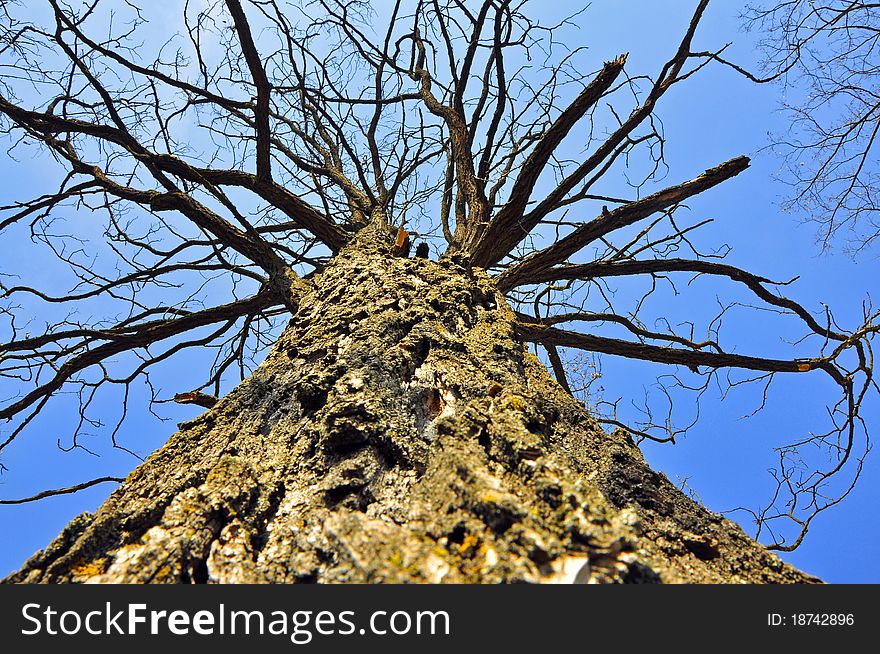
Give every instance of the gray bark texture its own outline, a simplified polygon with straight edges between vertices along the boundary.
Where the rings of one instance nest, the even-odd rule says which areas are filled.
[[[730,521],[701,507],[647,466],[638,448],[621,432],[607,434],[514,335],[512,310],[483,271],[452,255],[438,261],[393,256],[391,245],[364,232],[311,281],[282,336],[256,372],[209,410],[187,423],[127,478],[94,515],[80,515],[6,582],[238,583],[347,582],[612,582],[778,583],[818,581],[782,562]]]

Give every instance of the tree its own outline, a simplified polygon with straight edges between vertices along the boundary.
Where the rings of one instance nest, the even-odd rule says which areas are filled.
[[[751,79],[764,83],[780,81],[787,92],[783,106],[792,119],[790,132],[775,137],[773,149],[782,156],[785,166],[784,178],[791,186],[792,193],[785,206],[790,209],[801,209],[818,227],[818,239],[824,249],[842,241],[851,252],[859,252],[874,243],[880,234],[879,206],[876,194],[878,175],[877,139],[880,116],[876,95],[878,66],[877,37],[880,18],[876,4],[862,1],[836,0],[819,4],[805,0],[755,5],[746,11],[747,25],[761,33],[760,48],[765,56],[763,78],[746,72]]]
[[[637,445],[644,439],[675,440],[676,429],[649,416],[638,426],[588,411],[565,370],[569,349],[634,358],[673,367],[672,382],[702,392],[712,383],[767,385],[781,374],[822,374],[839,393],[829,406],[830,425],[781,449],[775,498],[754,517],[780,550],[799,545],[816,515],[842,500],[858,478],[868,445],[858,410],[872,383],[873,311],[853,332],[777,293],[781,284],[697,251],[690,238],[707,220],[685,225],[676,214],[689,200],[742,173],[750,161],[741,155],[656,191],[665,143],[653,111],[668,92],[718,57],[691,47],[709,0],[701,0],[656,77],[629,75],[624,54],[584,73],[581,50],[561,47],[573,16],[549,26],[528,17],[522,2],[396,1],[380,19],[368,1],[326,0],[296,4],[216,2],[203,9],[184,7],[185,38],[152,45],[146,9],[93,2],[78,10],[50,0],[45,17],[4,4],[1,112],[13,154],[38,149],[63,171],[58,188],[6,207],[1,226],[7,243],[18,230],[47,245],[77,279],[74,288],[57,295],[24,283],[3,282],[8,339],[0,348],[3,374],[23,387],[0,411],[11,425],[0,449],[21,436],[46,404],[68,390],[79,398],[77,436],[98,393],[121,387],[125,401],[111,438],[124,429],[129,394],[143,380],[157,402],[170,399],[149,384],[152,370],[190,349],[218,352],[201,385],[173,398],[206,407],[127,477],[95,515],[83,515],[9,579],[16,581],[482,581],[527,580],[662,581],[804,581],[810,578],[784,564],[727,519],[704,509],[646,466]],[[607,291],[615,280],[647,279],[650,287],[679,276],[736,283],[764,306],[798,321],[805,335],[787,357],[750,356],[720,343],[720,314],[699,337],[697,327],[646,326],[637,296],[628,311],[615,310]],[[71,308],[37,335],[21,332],[30,303]],[[74,207],[92,222],[70,232],[61,221]],[[629,195],[616,194],[610,180],[622,170],[633,180]],[[811,449],[831,455],[815,468],[804,452]],[[618,328],[628,337],[586,331],[586,326]],[[103,317],[81,318],[100,299]],[[528,347],[543,352],[556,380]],[[224,395],[235,372],[241,383]]]

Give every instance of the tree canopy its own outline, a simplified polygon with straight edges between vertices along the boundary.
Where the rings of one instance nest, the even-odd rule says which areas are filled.
[[[877,100],[878,70],[877,38],[880,19],[876,3],[846,0],[818,3],[807,0],[749,5],[745,13],[747,25],[759,35],[759,48],[764,57],[762,70],[758,75],[739,69],[752,79],[761,83],[778,82],[784,90],[782,105],[790,121],[789,130],[774,135],[773,148],[783,160],[784,168],[780,178],[790,185],[790,194],[782,207],[802,214],[817,226],[817,239],[824,249],[839,245],[851,253],[857,253],[872,245],[880,234],[877,193],[878,175],[877,137],[880,118]]]

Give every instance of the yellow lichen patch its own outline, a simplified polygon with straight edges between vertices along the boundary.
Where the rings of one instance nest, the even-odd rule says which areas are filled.
[[[404,563],[402,554],[399,551],[392,554],[389,559],[389,563],[393,566],[400,569],[404,568]]]
[[[499,493],[491,490],[487,490],[480,493],[479,497],[480,503],[491,504],[500,504],[505,498]]]
[[[173,577],[176,581],[177,575],[176,571],[171,565],[163,565],[158,569],[153,577],[152,581],[158,583],[164,583],[170,581]]]
[[[525,406],[524,400],[520,396],[514,395],[510,395],[507,399],[507,404],[512,408],[517,411],[521,412],[524,410]]]
[[[468,534],[470,535],[465,536],[462,542],[459,546],[459,550],[462,555],[466,555],[470,553],[480,542],[479,537],[473,534]]]
[[[78,564],[71,569],[71,572],[74,577],[91,577],[103,574],[107,568],[107,558],[101,558],[93,561],[85,562]]]

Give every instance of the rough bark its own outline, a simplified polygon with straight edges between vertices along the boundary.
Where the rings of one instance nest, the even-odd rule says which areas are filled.
[[[606,434],[578,402],[565,392],[515,336],[513,312],[484,272],[453,256],[436,261],[393,256],[391,243],[367,228],[310,285],[282,336],[257,372],[206,412],[187,423],[125,481],[94,515],[80,516],[7,582],[167,582],[815,582],[746,536],[736,524],[696,504],[646,465],[639,450],[622,433]]]

